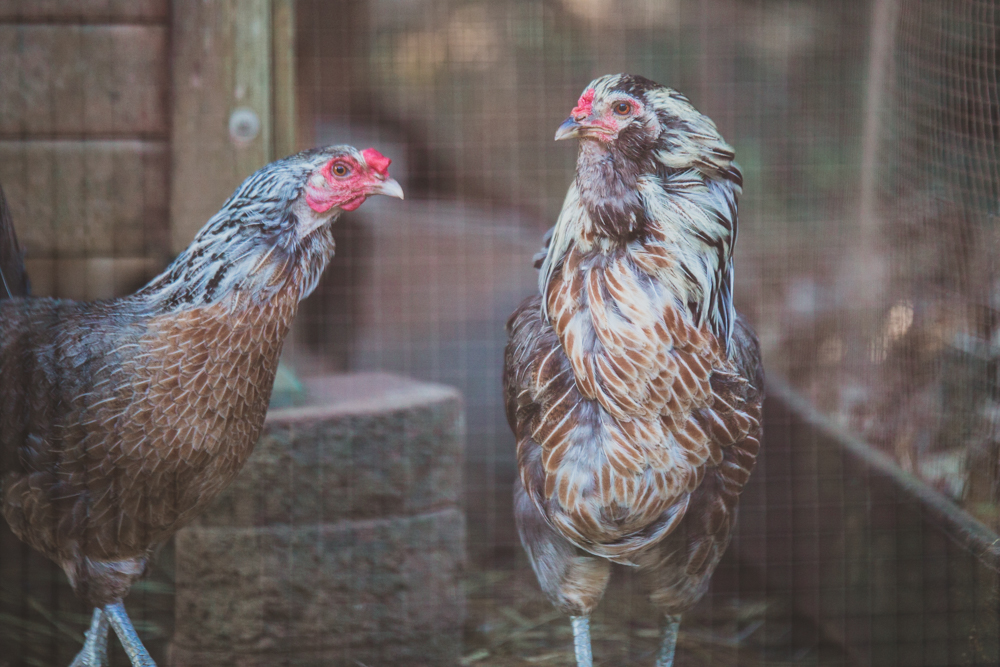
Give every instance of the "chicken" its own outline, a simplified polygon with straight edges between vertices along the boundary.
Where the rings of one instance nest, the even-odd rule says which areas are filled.
[[[399,184],[388,176],[389,159],[375,150],[336,146],[303,152],[273,163],[249,177],[166,271],[132,296],[93,304],[44,298],[0,299],[0,467],[3,513],[15,535],[62,566],[77,595],[94,608],[92,624],[74,666],[105,664],[109,622],[135,666],[154,664],[130,622],[122,602],[132,584],[148,570],[154,550],[195,516],[234,479],[250,453],[262,428],[283,341],[299,304],[313,289],[334,252],[333,221],[344,211],[354,210],[374,193],[403,198]],[[24,274],[16,247],[6,251],[5,284]],[[0,239],[12,239],[12,225],[6,215],[0,223]]]
[[[592,665],[588,618],[603,596],[613,562],[634,567],[646,575],[652,589],[651,600],[667,617],[657,666],[672,665],[680,616],[705,593],[710,578],[728,543],[741,492],[753,468],[759,447],[763,376],[758,340],[732,304],[733,251],[742,178],[733,153],[713,124],[677,92],[635,75],[608,75],[591,82],[554,138],[580,138],[575,179],[540,259],[539,294],[527,299],[509,319],[504,378],[507,417],[516,438],[519,478],[515,485],[515,511],[519,534],[542,589],[556,607],[572,617],[577,665]]]

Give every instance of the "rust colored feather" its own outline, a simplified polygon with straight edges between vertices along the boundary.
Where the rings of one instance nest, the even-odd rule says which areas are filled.
[[[555,474],[561,464],[563,459],[570,449],[570,443],[563,441],[552,447],[543,450],[542,455],[542,465],[546,474]]]
[[[633,259],[639,267],[646,273],[650,275],[655,275],[663,271],[671,270],[674,266],[674,262],[668,251],[664,247],[654,244],[646,245],[641,251],[633,253]]]
[[[736,427],[735,423],[731,424],[727,424],[716,410],[712,409],[704,409],[700,413],[702,427],[708,432],[713,440],[719,443],[723,446],[727,446],[736,441],[740,434]],[[732,413],[728,416],[732,417]]]

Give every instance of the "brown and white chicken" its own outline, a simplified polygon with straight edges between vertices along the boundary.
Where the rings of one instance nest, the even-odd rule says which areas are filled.
[[[515,512],[521,540],[544,592],[555,606],[572,617],[577,663],[581,667],[592,665],[588,619],[604,593],[613,562],[635,567],[649,577],[652,601],[667,616],[657,666],[672,665],[680,615],[701,598],[730,538],[739,498],[760,449],[763,372],[757,338],[732,305],[733,249],[737,234],[737,203],[743,180],[732,151],[710,119],[698,112],[682,94],[639,76],[607,75],[590,83],[555,139],[580,138],[576,175],[540,262],[539,294],[526,300],[509,319],[504,381],[507,416],[517,441],[519,478],[515,486]]]
[[[303,152],[268,165],[247,179],[166,271],[131,297],[91,303],[29,297],[11,220],[0,197],[0,202],[0,302],[0,509],[16,536],[63,567],[76,593],[94,609],[87,640],[72,667],[97,667],[105,664],[109,623],[136,667],[154,665],[132,626],[122,602],[133,582],[144,575],[158,546],[195,517],[236,475],[250,454],[262,428],[283,341],[301,300],[312,291],[334,253],[333,221],[375,194],[403,197],[399,184],[388,176],[389,159],[372,149],[334,146]]]

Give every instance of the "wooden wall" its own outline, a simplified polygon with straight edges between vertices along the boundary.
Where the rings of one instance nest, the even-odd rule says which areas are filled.
[[[244,177],[271,160],[294,151],[293,0],[0,0],[0,182],[6,191],[19,237],[28,252],[28,267],[34,294],[83,299],[105,298],[128,293],[144,283],[180,252]],[[230,132],[230,119],[235,110],[253,111],[262,126],[252,139],[244,141]]]
[[[171,247],[176,254],[185,248],[194,235],[246,176],[270,161],[294,152],[294,87],[293,0],[173,0],[173,132],[172,141],[173,187],[171,201],[172,232]],[[256,133],[241,135],[233,114],[255,117],[260,126]]]
[[[0,179],[9,200],[18,234],[28,253],[28,268],[35,294],[83,298],[103,298],[134,288],[165,262],[168,235],[170,95],[169,63],[169,0],[0,0]]]

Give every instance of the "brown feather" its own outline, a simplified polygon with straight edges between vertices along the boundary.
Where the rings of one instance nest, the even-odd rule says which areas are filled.
[[[681,609],[696,599],[727,544],[738,497],[751,471],[759,445],[760,364],[756,340],[738,316],[732,342],[718,339],[706,318],[700,324],[690,304],[696,293],[670,295],[669,281],[679,269],[670,249],[676,240],[653,220],[640,238],[618,245],[601,238],[601,228],[584,214],[569,232],[573,238],[543,285],[548,315],[542,313],[540,295],[525,302],[510,320],[504,384],[509,420],[516,433],[532,434],[517,446],[521,485],[532,506],[518,510],[519,531],[534,563],[566,553],[550,563],[556,587],[539,575],[548,594],[564,608],[589,613],[569,591],[604,583],[605,570],[586,569],[588,581],[575,580],[568,556],[635,564],[674,577],[669,584],[661,582],[655,596],[666,608]],[[569,414],[551,409],[571,389],[568,400],[578,406]],[[560,421],[567,414],[577,428]],[[533,384],[522,379],[539,377]]]

